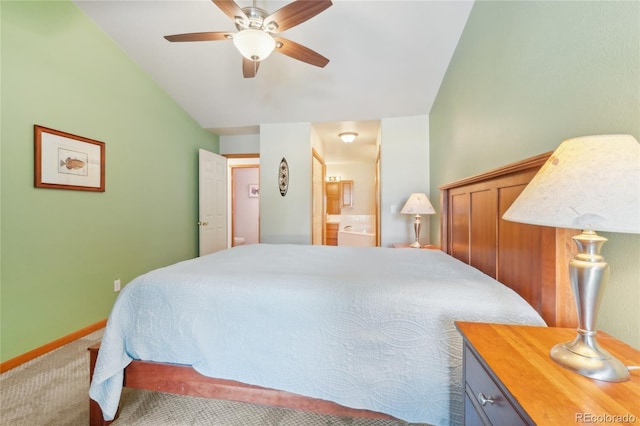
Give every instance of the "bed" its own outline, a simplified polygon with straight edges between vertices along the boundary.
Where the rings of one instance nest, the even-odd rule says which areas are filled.
[[[462,422],[462,343],[453,323],[458,320],[543,325],[572,325],[568,284],[562,277],[571,235],[565,231],[504,222],[498,218],[547,158],[547,154],[442,187],[442,251],[363,247],[277,245],[261,244],[240,246],[152,271],[136,279],[124,288],[113,307],[101,345],[90,349],[90,425],[105,425],[116,415],[122,386],[256,403],[349,416],[396,418],[410,422],[443,425]]]

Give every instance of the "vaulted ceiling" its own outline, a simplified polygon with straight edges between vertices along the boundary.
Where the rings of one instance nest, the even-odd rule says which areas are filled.
[[[75,0],[75,4],[87,15],[203,127],[219,134],[254,134],[261,123],[307,122],[322,123],[317,128],[322,138],[337,138],[337,130],[348,126],[367,134],[367,126],[383,118],[428,114],[469,14],[473,2],[452,0],[433,1],[425,0],[333,0],[333,5],[315,17],[282,33],[283,37],[303,45],[330,59],[325,68],[319,68],[275,52],[261,63],[256,78],[243,78],[241,56],[230,40],[181,43],[171,43],[164,39],[164,35],[211,31],[236,31],[233,23],[211,0],[175,0],[153,1],[115,0]],[[257,0],[254,4],[270,13],[290,2]],[[240,7],[252,6],[250,0],[236,0]]]

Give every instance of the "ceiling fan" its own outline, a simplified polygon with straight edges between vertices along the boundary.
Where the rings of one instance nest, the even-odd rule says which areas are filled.
[[[261,8],[256,7],[256,0],[253,0],[253,6],[241,8],[232,0],[212,0],[225,14],[233,20],[238,32],[204,32],[169,35],[164,38],[171,42],[182,42],[232,40],[237,48],[243,56],[242,69],[244,78],[252,78],[256,75],[260,62],[271,54],[275,50],[287,56],[318,67],[325,67],[329,59],[306,47],[292,41],[276,35],[306,21],[320,13],[332,5],[331,0],[296,0],[284,6],[275,12],[270,14]]]

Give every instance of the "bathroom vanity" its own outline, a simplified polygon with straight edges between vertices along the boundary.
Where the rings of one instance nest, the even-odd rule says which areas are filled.
[[[338,233],[339,223],[328,223],[326,224],[325,235],[325,245],[331,245],[336,246],[338,242]]]

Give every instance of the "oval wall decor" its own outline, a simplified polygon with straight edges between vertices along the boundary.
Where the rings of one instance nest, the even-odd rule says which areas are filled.
[[[285,158],[283,157],[280,163],[278,177],[280,194],[284,197],[287,193],[289,180],[289,171],[288,164]]]

